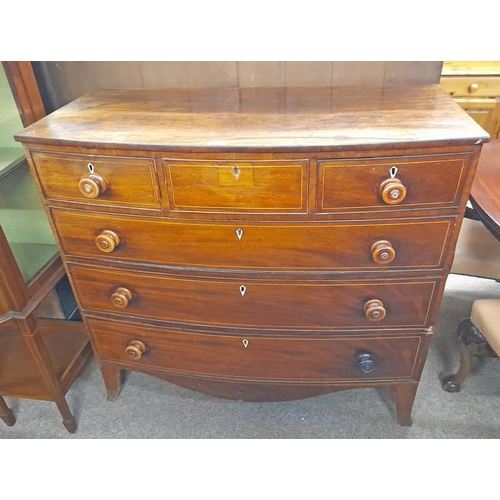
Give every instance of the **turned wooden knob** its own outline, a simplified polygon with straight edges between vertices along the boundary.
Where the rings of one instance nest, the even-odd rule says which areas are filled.
[[[139,360],[146,351],[147,349],[146,345],[142,341],[134,340],[129,343],[125,350],[125,353],[130,359],[135,360]]]
[[[367,301],[364,306],[364,310],[366,318],[370,321],[381,321],[386,315],[386,311],[382,302],[377,299]]]
[[[119,308],[126,308],[129,304],[132,299],[132,293],[128,289],[123,287],[119,287],[111,296],[111,301],[113,305]]]
[[[82,178],[79,183],[79,190],[85,197],[90,198],[96,198],[105,191],[107,187],[107,180],[98,174],[92,173],[87,176]]]
[[[382,265],[388,264],[394,260],[396,254],[394,249],[392,245],[389,241],[385,240],[380,240],[372,244],[371,249],[372,257],[375,262]]]
[[[368,374],[372,373],[375,367],[374,365],[374,361],[370,353],[364,353],[360,354],[357,358],[357,363],[360,370],[363,374]]]
[[[110,230],[105,230],[95,238],[95,242],[97,247],[102,251],[108,253],[113,252],[120,242],[119,238],[117,234]]]
[[[468,90],[470,94],[471,93],[475,93],[479,88],[479,85],[476,83],[474,83],[470,85]]]
[[[399,179],[395,178],[389,178],[382,182],[380,186],[380,191],[383,201],[387,204],[393,205],[398,204],[403,201],[406,195],[406,188]]]

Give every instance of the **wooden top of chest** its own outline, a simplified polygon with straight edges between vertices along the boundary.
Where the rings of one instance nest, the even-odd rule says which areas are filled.
[[[292,88],[151,89],[105,90],[83,96],[30,126],[14,137],[21,142],[69,146],[126,149],[210,151],[241,151],[258,149],[271,151],[334,150],[354,147],[371,147],[378,145],[405,147],[424,143],[429,146],[452,142],[466,144],[489,140],[489,136],[437,85],[422,87],[398,87],[384,88],[362,87]]]

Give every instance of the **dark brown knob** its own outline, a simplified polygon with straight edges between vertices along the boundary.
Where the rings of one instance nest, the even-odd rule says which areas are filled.
[[[386,317],[386,311],[382,302],[377,299],[367,301],[364,306],[364,310],[366,318],[370,321],[380,321]]]
[[[380,191],[383,201],[387,204],[391,205],[398,204],[403,201],[406,195],[406,188],[399,179],[395,178],[389,178],[382,182],[380,186]]]
[[[134,340],[129,343],[125,350],[125,353],[130,359],[135,360],[139,360],[146,351],[147,349],[146,345],[142,341]]]
[[[385,240],[380,240],[372,244],[371,249],[372,257],[375,262],[382,265],[388,264],[394,260],[396,254],[394,249],[392,245],[389,241]]]
[[[90,198],[95,198],[104,192],[107,188],[107,180],[98,174],[92,173],[87,176],[82,178],[79,183],[79,190],[85,197]]]
[[[113,305],[119,308],[126,308],[129,304],[132,299],[132,293],[128,289],[123,287],[119,287],[111,296],[111,301]]]
[[[120,242],[119,238],[117,234],[110,230],[105,230],[95,238],[95,242],[97,247],[102,251],[108,253],[113,252]]]

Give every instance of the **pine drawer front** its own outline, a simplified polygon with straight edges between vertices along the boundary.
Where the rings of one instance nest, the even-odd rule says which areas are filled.
[[[204,324],[226,327],[308,329],[363,328],[410,327],[425,327],[429,323],[432,299],[440,285],[437,280],[348,283],[343,282],[298,280],[284,281],[236,278],[205,278],[92,268],[72,265],[71,273],[83,310],[156,319],[189,324]]]
[[[194,375],[248,380],[277,381],[293,383],[332,383],[350,380],[410,379],[415,375],[421,336],[387,337],[381,338],[359,337],[350,339],[340,338],[313,338],[253,337],[191,333],[154,327],[111,322],[88,318],[97,353],[101,359],[124,363],[133,363],[139,368],[150,368]]]
[[[308,160],[284,161],[210,161],[168,160],[163,160],[171,210],[177,212],[279,212],[307,213]]]
[[[258,223],[241,221],[225,223],[162,220],[151,218],[124,217],[103,214],[81,213],[52,209],[54,219],[65,253],[74,256],[177,266],[224,269],[277,270],[343,270],[426,269],[441,269],[451,230],[455,222],[455,218],[421,219],[407,222],[353,223]],[[105,235],[112,235],[113,240],[109,242]],[[99,241],[106,246],[100,250]]]
[[[449,77],[445,76],[441,78],[440,85],[444,91],[455,97],[462,97],[466,96],[471,97],[493,97],[500,96],[500,78],[497,76],[486,77],[488,76],[479,75],[481,76],[471,76]]]
[[[413,209],[455,207],[460,203],[461,189],[464,180],[464,170],[470,160],[467,155],[441,156],[380,158],[357,160],[319,160],[318,195],[318,213],[329,213],[349,211]]]
[[[50,152],[33,152],[32,155],[45,197],[48,200],[76,202],[99,206],[113,206],[161,210],[161,205],[158,182],[154,160],[147,158],[138,158],[48,153]]]

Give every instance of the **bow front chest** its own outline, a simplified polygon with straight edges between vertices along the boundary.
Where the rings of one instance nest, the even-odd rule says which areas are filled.
[[[177,90],[111,90],[83,96],[16,135],[24,145],[99,363],[110,400],[119,396],[122,370],[140,371],[214,396],[252,401],[292,400],[349,388],[384,387],[392,389],[399,423],[411,424],[411,411],[439,307],[481,146],[489,136],[437,86],[415,88],[285,88]]]

